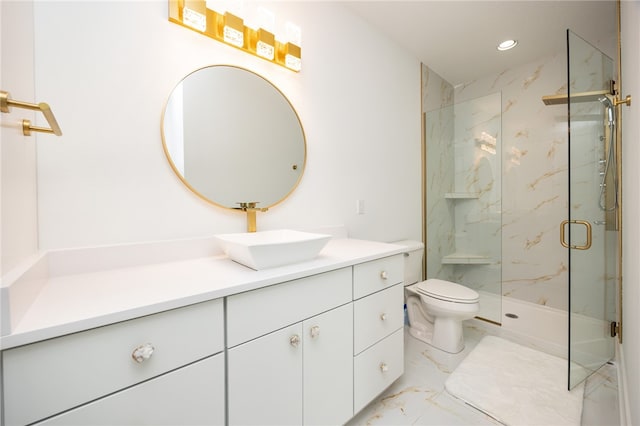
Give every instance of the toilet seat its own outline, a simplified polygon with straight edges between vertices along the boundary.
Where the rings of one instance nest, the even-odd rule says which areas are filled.
[[[469,304],[473,304],[479,302],[479,296],[477,292],[465,286],[447,281],[436,279],[429,279],[419,283],[415,287],[416,291],[422,295],[449,302]]]

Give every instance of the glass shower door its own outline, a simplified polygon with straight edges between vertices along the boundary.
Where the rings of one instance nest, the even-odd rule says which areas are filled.
[[[617,207],[614,156],[609,154],[613,146],[615,120],[610,121],[614,112],[608,110],[610,83],[613,78],[613,60],[569,30],[567,30],[568,77],[569,147],[569,191],[568,220],[563,222],[561,230],[562,244],[569,249],[569,353],[568,388],[572,389],[614,356],[614,340],[611,336],[610,325],[615,319],[615,294],[617,255],[617,228],[615,211]]]

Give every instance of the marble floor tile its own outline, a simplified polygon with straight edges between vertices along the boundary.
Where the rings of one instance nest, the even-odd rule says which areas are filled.
[[[453,355],[442,352],[412,337],[405,327],[405,374],[351,420],[347,425],[432,425],[447,426],[470,425],[501,425],[498,421],[448,394],[443,385],[448,377],[488,331],[470,324],[465,327],[465,348],[461,353]],[[615,364],[607,364],[586,382],[582,421],[583,426],[619,425],[617,406],[617,390]]]

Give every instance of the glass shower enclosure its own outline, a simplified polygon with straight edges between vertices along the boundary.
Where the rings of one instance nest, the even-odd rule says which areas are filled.
[[[614,356],[614,340],[611,336],[611,324],[616,314],[617,254],[618,225],[616,221],[618,205],[618,187],[615,158],[615,111],[612,105],[613,60],[572,32],[567,30],[568,83],[569,161],[569,192],[568,219],[561,224],[561,241],[569,253],[569,311],[568,388],[572,389]]]
[[[480,310],[478,317],[499,324],[501,320],[501,299],[502,183],[502,151],[501,92],[492,94],[425,113],[425,132],[429,142],[426,146],[426,227],[427,239],[426,262],[427,278],[437,278],[461,284],[478,291],[480,298]]]

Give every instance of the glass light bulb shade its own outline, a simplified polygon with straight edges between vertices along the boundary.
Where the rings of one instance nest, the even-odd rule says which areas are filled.
[[[285,41],[293,44],[297,46],[301,46],[301,28],[298,26],[290,22],[286,22],[285,27]]]
[[[262,41],[258,41],[256,45],[256,53],[260,56],[270,60],[274,60],[273,59],[275,55],[275,50],[274,46],[271,45]]]
[[[225,15],[223,14],[227,11],[226,6],[224,1],[216,0],[206,0],[205,3],[207,8],[214,11],[220,15]]]
[[[228,12],[226,12],[224,16],[223,37],[224,41],[232,45],[239,47],[244,47],[244,25],[242,19]]]
[[[295,71],[301,71],[301,48],[294,44],[290,43],[286,43],[284,47],[285,58],[284,61],[286,67]]]
[[[263,7],[258,7],[257,9],[253,9],[245,15],[243,15],[245,26],[254,30],[257,31],[261,29],[265,30],[273,34],[275,30],[275,14],[267,9]]]
[[[183,9],[183,23],[188,26],[202,32],[206,31],[206,15],[200,13],[186,6]]]
[[[275,47],[276,43],[274,34],[264,29],[260,28],[256,33],[257,34],[256,49],[256,54],[267,59],[273,60],[275,56]]]
[[[301,59],[290,54],[286,54],[288,55],[285,55],[285,65],[286,67],[295,71],[300,71],[301,69]]]

